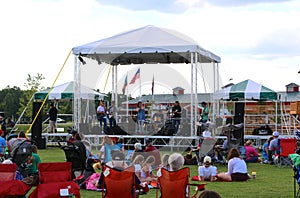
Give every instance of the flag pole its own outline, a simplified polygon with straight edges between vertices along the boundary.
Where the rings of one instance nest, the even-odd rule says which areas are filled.
[[[140,68],[139,67],[140,72],[139,85],[139,93],[140,99],[139,99],[141,102],[141,77],[142,77]]]
[[[128,119],[129,115],[129,111],[128,107],[129,109],[128,98],[128,91],[129,83],[126,87],[125,91],[127,91],[126,98],[126,121],[128,124],[129,120]],[[127,75],[128,77],[128,74]]]

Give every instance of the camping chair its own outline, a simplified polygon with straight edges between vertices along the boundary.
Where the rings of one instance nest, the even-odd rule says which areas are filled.
[[[52,162],[48,163],[38,163],[39,175],[39,183],[35,189],[30,195],[29,198],[33,198],[54,197],[70,197],[74,196],[78,198],[80,197],[80,189],[77,183],[72,181],[72,166],[71,162]]]
[[[199,152],[200,153],[196,153],[197,158],[198,162],[198,164],[201,164],[203,160],[202,160],[205,156],[209,156],[213,159],[215,159],[214,154],[215,156],[214,152],[215,142],[216,144],[217,140],[216,138],[204,138],[201,144]]]
[[[291,166],[293,165],[291,160],[288,158],[289,154],[294,154],[297,148],[297,140],[294,138],[288,138],[286,139],[279,139],[279,142],[280,150],[279,154],[274,157],[278,159],[275,159],[274,162],[278,167],[281,167],[282,165]]]
[[[161,198],[185,198],[188,193],[188,198],[190,192],[188,184],[189,182],[189,177],[190,171],[188,167],[186,167],[176,171],[169,171],[165,169],[161,168],[161,175],[158,179],[158,184],[159,188],[157,188],[156,191],[156,198],[158,197],[158,189],[159,189],[161,194]]]
[[[14,163],[12,164],[0,164],[0,198],[13,197],[24,197],[31,188],[31,186],[27,185],[23,182],[20,180],[15,180],[16,173],[17,169],[17,165]]]
[[[105,166],[103,172],[102,176],[103,178],[101,186],[102,186],[102,197],[109,198],[121,197],[132,198],[138,197],[135,186],[135,177],[134,166],[131,166],[126,169],[122,171],[121,171]]]

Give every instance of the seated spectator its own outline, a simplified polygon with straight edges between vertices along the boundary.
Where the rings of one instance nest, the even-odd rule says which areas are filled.
[[[198,167],[198,173],[200,181],[216,181],[217,168],[216,167],[212,165],[211,157],[207,156],[206,156],[203,161],[203,165]]]
[[[130,155],[129,160],[132,161],[134,160],[137,155],[143,155],[145,158],[145,154],[143,149],[142,148],[142,144],[138,142],[134,144],[134,149],[132,153]]]
[[[32,148],[33,148],[32,151],[32,155],[30,161],[30,163],[28,167],[28,173],[29,177],[31,175],[38,175],[38,164],[42,162],[41,161],[40,157],[38,153],[38,150],[36,145],[33,145]]]
[[[138,177],[141,181],[142,176],[141,178],[142,168],[142,166],[144,162],[144,156],[142,155],[137,155],[134,159],[132,163],[133,166],[134,164],[135,169],[135,173]]]
[[[221,198],[220,194],[214,191],[208,190],[203,191],[201,194],[200,194],[198,198]]]
[[[246,157],[245,162],[259,162],[259,155],[255,148],[252,146],[252,142],[253,141],[249,140],[243,145],[245,146],[246,154],[245,153]]]
[[[125,157],[123,152],[119,150],[115,150],[113,151],[112,152],[112,160],[106,163],[106,165],[110,167],[115,169],[122,170],[126,169],[128,166],[128,165],[125,160]]]
[[[262,152],[262,163],[266,164],[268,163],[268,159],[269,145],[271,140],[273,140],[273,136],[272,136],[268,138],[263,145]]]
[[[244,160],[240,157],[240,153],[238,149],[237,148],[233,148],[229,151],[228,158],[228,172],[221,172],[221,173],[217,175],[217,179],[221,181],[245,181],[249,179],[249,177],[247,171],[247,166]]]
[[[128,166],[125,160],[125,156],[122,151],[118,150],[112,152],[112,159],[111,161],[106,163],[106,165],[116,170],[122,171],[123,170],[127,168]],[[136,189],[140,189],[139,190],[144,192],[145,193],[149,191],[149,190],[148,186],[146,182],[141,182],[141,181],[136,174],[135,177],[135,179]],[[95,186],[98,188],[101,188],[101,186],[103,183],[103,178],[104,176],[103,171],[98,181],[99,182],[95,182]]]
[[[4,156],[5,147],[6,149],[6,141],[4,137],[4,131],[2,130],[0,130],[0,158],[3,154]]]
[[[170,166],[170,171],[176,171],[182,168],[182,167],[184,163],[184,157],[179,153],[174,153],[170,155],[168,161],[168,162]]]
[[[270,164],[274,164],[273,159],[273,155],[278,154],[279,154],[280,148],[279,142],[278,140],[279,136],[279,132],[275,131],[272,135],[273,135],[273,140],[270,141],[268,156],[268,163]]]
[[[68,143],[71,143],[77,140],[79,138],[75,136],[79,136],[78,131],[76,130],[72,130],[71,135],[71,136],[68,141]]]
[[[141,176],[143,179],[144,180],[151,181],[153,176],[153,171],[152,173],[153,167],[153,166],[155,163],[155,157],[152,155],[151,155],[147,157],[142,165],[142,169]]]
[[[186,165],[197,165],[198,163],[198,159],[196,155],[194,157],[192,154],[192,149],[185,155],[184,160],[185,160],[184,163]]]
[[[225,160],[225,156],[227,155],[229,147],[228,142],[227,138],[226,141],[225,139],[222,145],[216,145],[214,150],[215,154],[215,158],[217,162],[220,162]]]
[[[161,169],[163,168],[167,170],[170,170],[170,166],[168,162],[169,156],[171,155],[167,154],[164,154],[162,157],[161,161],[163,162],[158,166],[157,171],[157,176],[160,177],[161,175]]]
[[[146,145],[145,152],[147,153],[144,153],[148,156],[153,155],[155,159],[155,163],[154,166],[155,168],[159,166],[161,163],[161,158],[159,150],[154,146],[153,145],[151,140],[146,140]]]

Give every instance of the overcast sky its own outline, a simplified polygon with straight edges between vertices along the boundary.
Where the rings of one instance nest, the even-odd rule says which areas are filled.
[[[187,35],[199,43],[199,45],[221,57],[220,72],[224,84],[228,83],[231,77],[234,84],[247,79],[253,80],[276,91],[284,91],[286,85],[292,82],[300,84],[300,38],[300,1],[296,0],[212,0],[66,0],[9,0],[0,2],[1,32],[0,36],[1,72],[1,79],[0,90],[8,86],[18,86],[22,88],[28,73],[32,75],[40,72],[46,78],[43,82],[43,86],[48,87],[53,84],[71,49],[76,46],[102,39],[129,30],[149,25],[157,26],[175,30]],[[55,84],[56,85],[73,80],[73,56],[70,56]]]

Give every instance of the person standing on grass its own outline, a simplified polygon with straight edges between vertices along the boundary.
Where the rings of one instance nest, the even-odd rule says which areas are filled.
[[[49,114],[49,132],[52,133],[56,133],[56,123],[58,110],[57,109],[54,105],[54,103],[50,103],[50,108],[47,114],[48,116]]]

